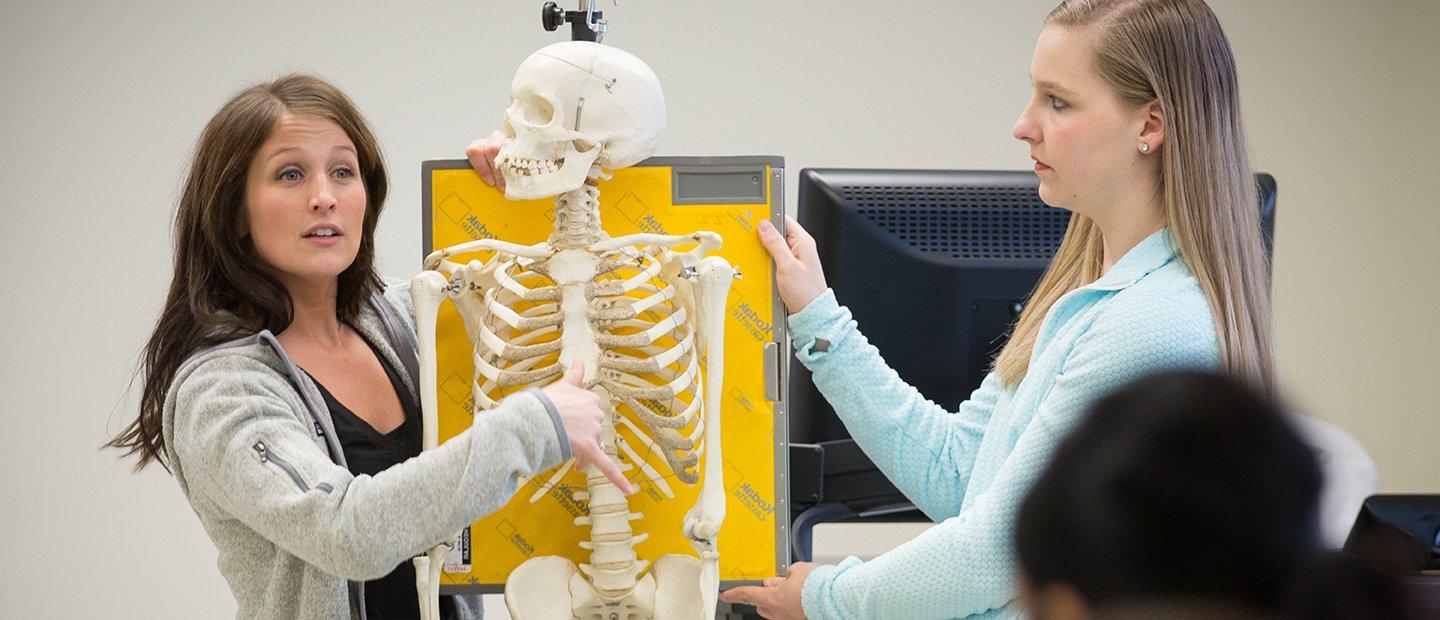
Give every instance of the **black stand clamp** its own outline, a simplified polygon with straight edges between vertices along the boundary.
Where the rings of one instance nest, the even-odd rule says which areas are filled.
[[[594,0],[581,0],[581,10],[567,11],[559,7],[556,2],[546,2],[542,7],[541,18],[543,29],[554,32],[567,22],[571,24],[571,41],[588,41],[600,43],[607,29],[608,23],[603,17],[603,12],[594,10]]]

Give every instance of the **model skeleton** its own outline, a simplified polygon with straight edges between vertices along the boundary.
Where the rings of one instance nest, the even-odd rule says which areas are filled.
[[[597,183],[611,170],[636,164],[652,153],[665,128],[664,98],[653,72],[640,59],[614,48],[584,41],[549,45],[527,58],[516,73],[504,124],[507,139],[495,163],[505,178],[508,199],[557,197],[554,233],[544,242],[528,246],[487,238],[431,253],[412,285],[420,341],[424,449],[436,446],[435,319],[440,300],[448,296],[457,307],[474,350],[474,412],[481,415],[505,394],[557,380],[575,359],[585,362],[584,386],[598,393],[607,414],[600,446],[626,472],[637,469],[672,498],[668,484],[643,455],[659,453],[677,481],[701,485],[700,495],[680,526],[700,557],[667,553],[650,564],[636,555],[635,545],[647,537],[633,534],[630,522],[640,518],[621,491],[596,469],[586,468],[586,491],[573,494],[589,508],[574,524],[589,527],[589,562],[578,565],[560,556],[533,557],[514,570],[506,582],[505,599],[511,615],[519,619],[580,618],[714,618],[719,580],[716,538],[725,514],[720,438],[724,305],[735,270],[723,258],[708,255],[722,242],[712,231],[683,235],[637,234],[610,239],[599,224]],[[423,619],[438,620],[439,575],[447,545],[440,545],[414,560]],[[574,461],[560,468],[530,500],[534,502],[566,474]],[[454,263],[452,256],[488,251],[488,258]],[[617,429],[623,426],[640,446],[633,446]]]

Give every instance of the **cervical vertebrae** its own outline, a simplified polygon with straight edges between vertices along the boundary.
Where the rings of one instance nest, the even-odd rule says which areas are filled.
[[[598,189],[586,183],[578,190],[562,194],[557,200],[555,215],[555,231],[547,241],[551,246],[560,249],[581,249],[599,240],[605,235],[599,226],[598,204]],[[602,173],[598,165],[592,168],[589,178],[599,178]]]
[[[665,479],[701,485],[699,497],[680,526],[700,557],[668,554],[649,562],[638,557],[634,547],[648,536],[634,534],[631,523],[642,518],[605,475],[586,470],[586,491],[573,493],[589,510],[574,525],[589,527],[589,562],[577,565],[559,556],[534,557],[513,571],[506,583],[506,603],[515,618],[713,618],[719,580],[716,541],[725,510],[720,451],[720,420],[724,303],[735,270],[713,253],[722,240],[710,231],[683,235],[636,234],[612,239],[599,226],[597,186],[605,168],[628,166],[650,155],[664,127],[664,102],[653,74],[637,58],[608,46],[573,42],[548,46],[527,59],[516,76],[505,124],[510,137],[497,160],[512,199],[558,195],[554,231],[546,242],[528,246],[495,240],[474,241],[433,253],[412,285],[421,340],[422,394],[428,450],[435,422],[434,319],[440,298],[447,295],[458,307],[474,351],[475,378],[472,386],[476,412],[493,406],[502,395],[555,381],[574,359],[586,362],[585,386],[599,393],[608,413],[601,440],[603,450],[626,472],[638,471],[666,495],[674,497]],[[421,578],[439,579],[435,550],[417,560],[417,580],[424,618],[436,618],[438,586]],[[573,462],[557,470],[530,499],[535,502],[566,475]],[[491,252],[487,259],[456,263],[449,258],[471,252]],[[668,474],[656,470],[645,457],[662,454]],[[583,118],[585,134],[575,125]]]

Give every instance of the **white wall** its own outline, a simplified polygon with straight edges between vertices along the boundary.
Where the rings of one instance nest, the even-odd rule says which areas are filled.
[[[183,2],[158,0],[133,3],[5,3],[0,6],[0,320],[3,327],[0,532],[0,617],[215,617],[233,614],[234,603],[214,567],[214,550],[172,481],[159,469],[136,475],[96,448],[132,414],[135,400],[123,394],[168,282],[172,204],[194,139],[216,106],[241,85],[296,68],[322,73],[346,89],[375,124],[392,170],[392,195],[378,238],[383,272],[408,276],[419,258],[418,161],[460,155],[465,144],[498,124],[512,70],[527,53],[560,37],[537,28],[538,0],[409,3]],[[1372,450],[1389,491],[1435,491],[1440,335],[1431,318],[1440,298],[1440,212],[1435,209],[1437,114],[1440,2],[1344,2],[1215,0],[1236,51],[1257,168],[1276,174],[1280,188],[1275,292],[1280,359],[1291,394],[1304,409],[1351,430]],[[1008,131],[1025,98],[1031,46],[1052,0],[822,2],[629,0],[609,12],[614,24],[609,41],[646,59],[662,78],[671,108],[664,154],[780,154],[788,159],[792,209],[794,172],[805,166],[1028,168],[1026,149]]]

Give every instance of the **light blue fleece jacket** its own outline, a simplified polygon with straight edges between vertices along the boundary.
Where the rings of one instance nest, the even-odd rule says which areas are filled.
[[[1016,590],[1017,563],[1012,544],[1013,526],[1022,500],[1059,441],[1094,398],[1144,373],[1178,367],[1216,369],[1221,364],[1215,326],[1204,294],[1162,228],[1130,250],[1102,277],[1059,298],[1043,321],[1025,379],[1008,390],[993,371],[957,412],[946,411],[903,382],[859,331],[850,314],[828,291],[788,319],[798,359],[812,371],[814,382],[869,457],[937,525],[916,538],[866,563],[851,556],[838,566],[817,566],[803,586],[803,606],[809,618],[944,618],[1009,615]]]

